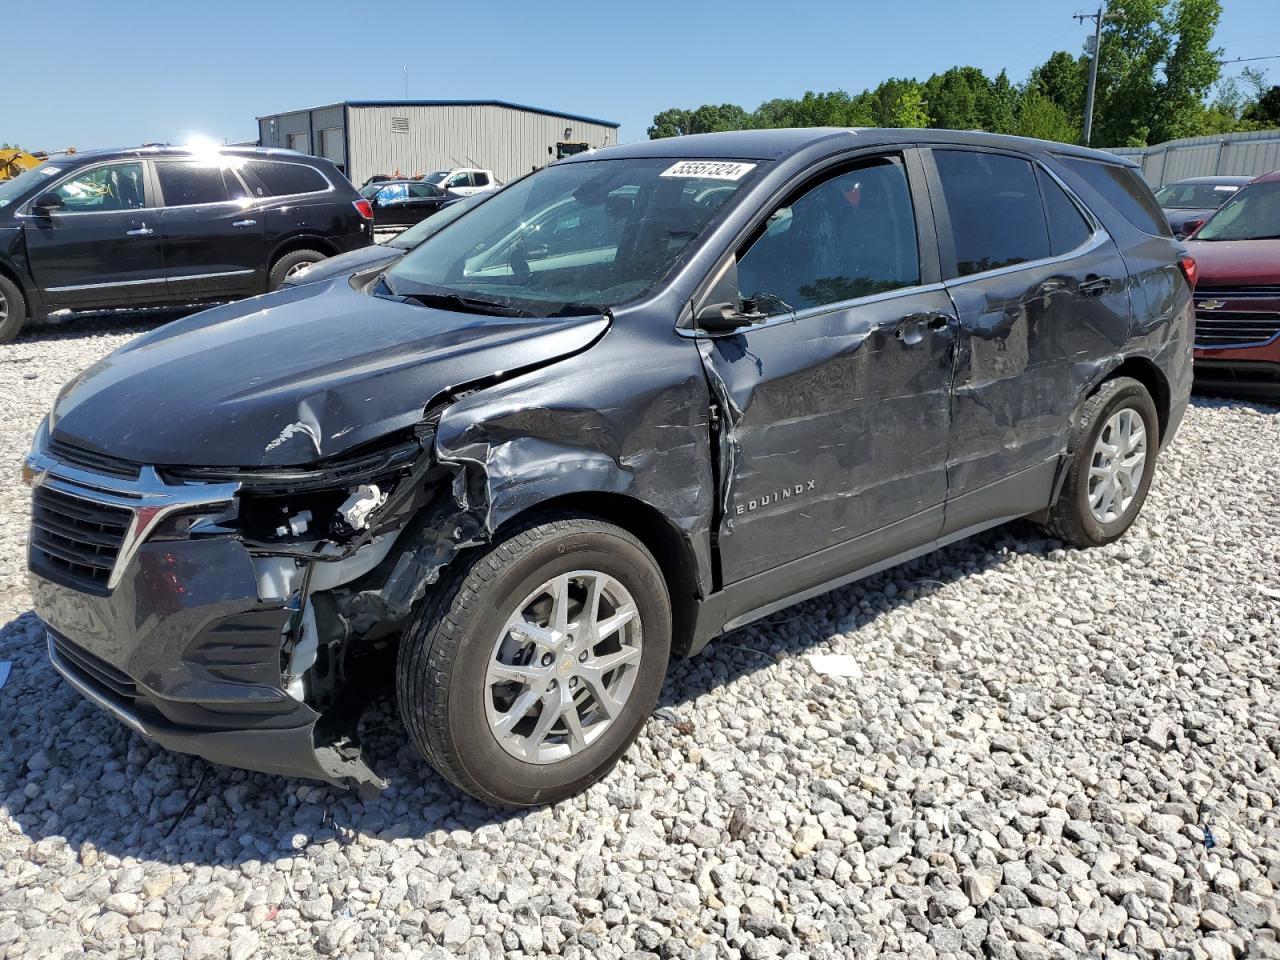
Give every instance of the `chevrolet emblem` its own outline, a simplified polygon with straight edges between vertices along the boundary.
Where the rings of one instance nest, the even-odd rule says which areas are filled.
[[[1226,305],[1226,301],[1217,299],[1210,300],[1203,300],[1198,303],[1198,307],[1205,310],[1212,311],[1217,310]]]

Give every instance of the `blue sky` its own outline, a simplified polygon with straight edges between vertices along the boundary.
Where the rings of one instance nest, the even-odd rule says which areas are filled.
[[[356,3],[242,1],[70,3],[8,2],[3,14],[5,92],[0,94],[0,139],[46,149],[134,144],[148,140],[179,142],[194,134],[236,140],[256,137],[255,116],[346,99],[402,97],[406,65],[411,98],[499,98],[619,121],[624,142],[642,138],[654,112],[670,107],[729,101],[752,108],[764,99],[839,88],[855,92],[888,76],[924,77],[955,64],[970,64],[1020,80],[1055,48],[1078,51],[1086,30],[1070,18],[1076,10],[1096,8],[1096,0],[803,0],[799,3],[579,0],[461,4],[381,3],[362,13]],[[1227,0],[1217,39],[1228,58],[1280,54],[1280,23],[1274,15],[1276,0]],[[1280,60],[1258,63],[1280,83]]]

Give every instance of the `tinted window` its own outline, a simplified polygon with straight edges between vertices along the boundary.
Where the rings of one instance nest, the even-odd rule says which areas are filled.
[[[418,182],[415,182],[408,185],[409,196],[415,198],[433,198],[440,196],[440,191],[432,185]]]
[[[232,200],[239,200],[247,198],[248,194],[244,185],[235,172],[229,167],[224,167],[222,171],[223,178],[227,193],[228,198]]]
[[[378,194],[378,199],[380,203],[386,203],[405,199],[408,195],[408,186],[404,183],[395,183],[381,189]]]
[[[265,191],[265,195],[278,196],[285,196],[326,190],[329,186],[328,181],[314,168],[300,164],[266,161],[250,160],[244,166],[255,175]]]
[[[156,167],[165,205],[169,207],[224,202],[229,198],[219,165],[194,162],[158,162]]]
[[[966,275],[1048,257],[1050,250],[1047,226],[1033,167],[1029,161],[1003,155],[953,150],[935,150],[934,154],[951,223],[958,274]]]
[[[142,164],[138,161],[95,167],[61,184],[52,191],[64,200],[63,212],[100,212],[125,210],[142,208],[145,204],[145,195]]]
[[[1219,206],[1240,189],[1238,185],[1231,185],[1204,183],[1184,183],[1171,184],[1161,188],[1156,194],[1156,199],[1162,208],[1183,209],[1213,209]]]
[[[884,161],[845,172],[821,183],[772,213],[762,234],[738,260],[740,295],[757,299],[758,308],[769,314],[815,307],[917,284],[919,280],[919,263],[913,210],[905,174],[900,163]]]
[[[1058,157],[1066,166],[1080,176],[1132,224],[1146,233],[1167,237],[1172,236],[1166,217],[1149,188],[1133,168],[1114,164],[1071,157]]]
[[[467,187],[471,186],[471,176],[467,173],[458,173],[448,179],[446,186],[451,188],[462,187]]]
[[[489,185],[489,178],[488,174],[480,172],[472,174],[473,185],[478,186],[485,186]]]
[[[1037,169],[1038,176],[1048,221],[1051,249],[1053,256],[1064,254],[1082,245],[1092,233],[1092,229],[1072,200],[1052,178],[1042,170]]]

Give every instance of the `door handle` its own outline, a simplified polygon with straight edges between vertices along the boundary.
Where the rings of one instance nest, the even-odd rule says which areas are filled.
[[[952,316],[944,312],[929,312],[927,313],[907,315],[900,320],[894,331],[894,337],[909,345],[913,345],[923,339],[925,329],[934,330],[942,330],[947,328],[953,320]]]
[[[151,236],[155,231],[147,227],[144,222],[140,228],[126,231],[126,236]]]
[[[1080,283],[1078,288],[1080,293],[1084,295],[1091,296],[1099,295],[1112,287],[1114,280],[1110,277],[1101,277],[1090,275],[1086,280]]]
[[[256,226],[256,220],[252,219],[246,219],[233,222],[232,226],[238,228]]]

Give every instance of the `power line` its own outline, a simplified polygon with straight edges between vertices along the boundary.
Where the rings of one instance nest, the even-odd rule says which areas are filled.
[[[1244,58],[1237,58],[1230,60],[1226,60],[1216,61],[1220,65],[1228,65],[1236,63],[1251,62],[1265,60],[1269,60],[1280,59],[1280,55],[1265,56]]]

